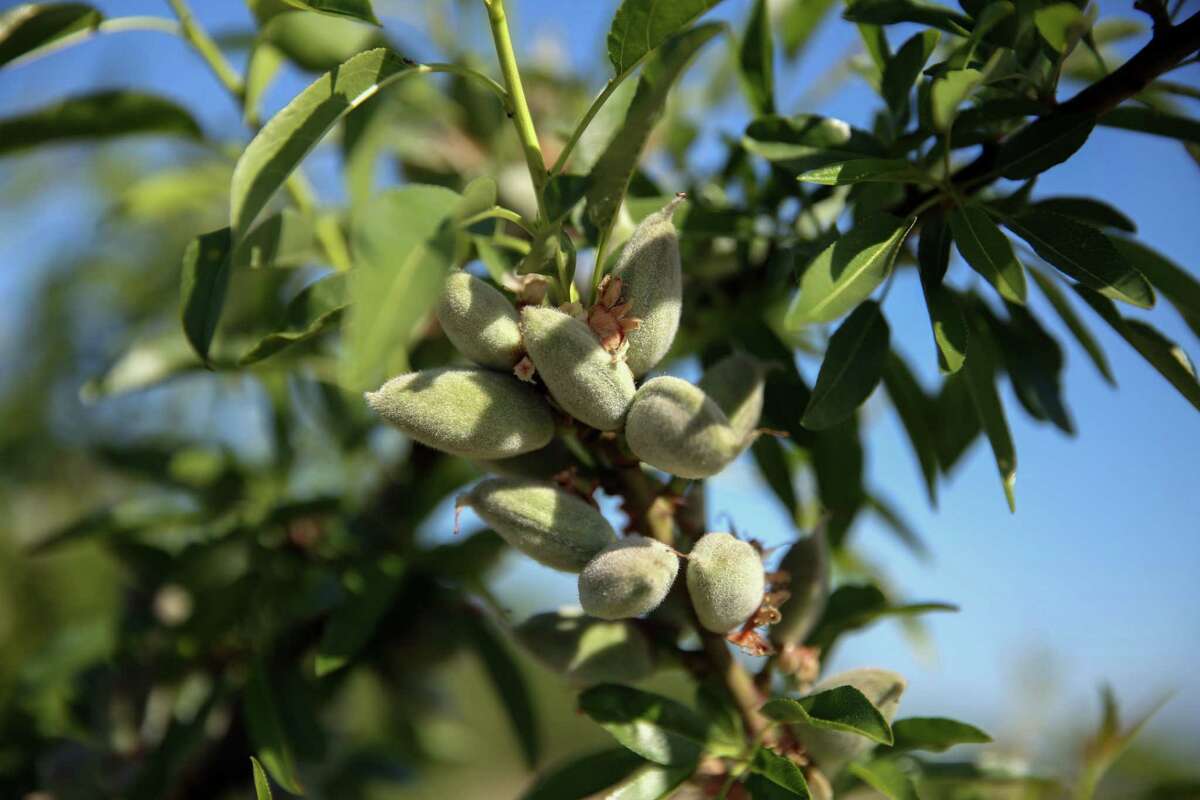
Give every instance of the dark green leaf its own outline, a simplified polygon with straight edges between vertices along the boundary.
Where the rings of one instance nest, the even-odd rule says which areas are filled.
[[[18,6],[0,16],[0,65],[7,64],[23,56],[73,33],[95,29],[102,19],[101,13],[90,5],[82,3],[30,3]]]
[[[867,763],[857,762],[849,765],[849,772],[885,796],[889,800],[921,800],[911,777],[901,769],[893,760],[876,760]]]
[[[796,519],[800,510],[796,493],[793,476],[787,453],[779,440],[772,436],[761,436],[752,444],[751,451],[756,464],[767,485],[784,506],[792,519]]]
[[[771,26],[766,0],[755,0],[739,52],[739,63],[743,84],[752,110],[757,114],[773,114],[775,110],[774,97],[774,50],[771,35]]]
[[[908,233],[916,220],[900,222],[882,215],[876,215],[860,222],[820,253],[806,268],[801,278],[799,292],[788,309],[784,324],[792,330],[813,323],[829,322],[839,318],[866,299],[889,273]]]
[[[558,222],[567,216],[575,205],[586,195],[591,185],[591,176],[561,173],[556,175],[547,182],[544,191],[544,201],[546,209],[546,214],[550,222]]]
[[[852,127],[840,119],[811,115],[798,115],[794,117],[767,116],[754,120],[747,128],[741,143],[746,150],[778,164],[783,168],[800,172],[834,162],[883,155],[882,145],[869,133]]]
[[[943,383],[941,390],[934,400],[934,418],[938,421],[933,430],[937,446],[939,468],[947,475],[973,442],[983,432],[960,372],[947,378]]]
[[[379,622],[387,611],[399,588],[404,569],[404,562],[391,558],[351,573],[342,580],[348,591],[345,601],[333,611],[326,625],[315,656],[315,674],[319,678],[332,673],[347,665],[374,633]]]
[[[1096,290],[1109,297],[1144,308],[1153,307],[1154,295],[1149,283],[1121,254],[1103,233],[1070,217],[1043,211],[1031,210],[1017,216],[1004,219],[1004,224],[1028,243],[1041,258],[1087,287]]]
[[[1200,282],[1185,270],[1154,250],[1137,241],[1111,236],[1110,241],[1128,262],[1148,279],[1185,318],[1191,320],[1200,320]]]
[[[807,644],[819,647],[827,653],[833,644],[842,634],[865,627],[878,619],[890,616],[905,616],[934,611],[957,611],[957,606],[937,602],[896,605],[890,604],[884,594],[874,585],[851,585],[840,586],[831,594],[824,613],[814,632],[809,636]]]
[[[207,364],[209,360],[209,351],[224,306],[230,275],[230,261],[231,237],[229,228],[223,228],[194,238],[186,248],[182,262],[180,305],[183,328],[187,339],[201,359]]]
[[[1010,322],[996,324],[993,330],[996,342],[1000,349],[1006,370],[1010,375],[1017,397],[1030,415],[1037,419],[1051,422],[1068,435],[1074,435],[1074,427],[1065,403],[1061,384],[1064,361],[1061,348],[1056,339],[1048,334],[1030,312],[1022,307],[1010,306]]]
[[[1014,488],[1016,475],[1016,454],[1009,428],[995,382],[996,362],[995,346],[991,339],[986,320],[978,313],[973,313],[971,319],[972,351],[960,375],[966,387],[980,424],[989,440],[1001,478],[1005,496],[1011,511],[1015,512]]]
[[[606,800],[666,800],[674,795],[675,790],[692,775],[696,768],[696,763],[689,763],[679,766],[660,766],[656,764],[648,764],[640,768],[628,779],[606,796]]]
[[[923,219],[918,250],[920,280],[938,354],[939,367],[944,374],[958,372],[966,356],[968,341],[968,331],[965,319],[953,293],[941,284],[948,266],[952,234],[941,212],[927,214]]]
[[[84,95],[53,103],[18,116],[0,119],[0,155],[48,144],[144,134],[170,134],[196,139],[202,138],[202,131],[188,112],[171,101],[141,92],[113,90]]]
[[[1135,223],[1118,210],[1107,204],[1093,198],[1083,197],[1062,196],[1044,199],[1032,205],[1032,209],[1064,215],[1097,227],[1109,227],[1130,232],[1137,232]]]
[[[1094,126],[1094,119],[1088,115],[1064,116],[1051,116],[1034,121],[1019,130],[1002,144],[996,156],[996,168],[1003,177],[1015,180],[1031,178],[1066,160],[1083,146]]]
[[[236,238],[240,238],[284,181],[336,122],[392,81],[407,74],[414,68],[414,64],[384,49],[376,49],[356,55],[303,90],[264,126],[245,149],[234,170],[231,188],[231,226]]]
[[[755,752],[750,765],[751,771],[787,791],[788,797],[809,798],[810,794],[803,774],[795,762],[761,745]]]
[[[464,616],[464,623],[489,677],[504,707],[519,743],[527,766],[533,768],[540,758],[541,743],[533,701],[526,679],[510,652],[492,625],[480,612],[469,608]]]
[[[520,800],[584,800],[620,782],[646,762],[639,756],[624,748],[615,748],[572,758],[547,771],[522,795]]]
[[[347,277],[342,274],[335,274],[318,281],[306,288],[291,301],[286,309],[284,325],[260,340],[238,360],[240,365],[249,365],[265,359],[286,348],[313,338],[326,331],[339,321],[348,303],[347,292]]]
[[[1129,105],[1117,108],[1100,117],[1098,123],[1103,126],[1147,133],[1200,145],[1200,121],[1152,108]]]
[[[834,428],[817,432],[810,447],[810,454],[821,501],[829,515],[827,530],[829,543],[835,548],[839,547],[862,505],[864,498],[863,480],[864,454],[856,417],[851,417]]]
[[[309,263],[318,257],[311,224],[306,216],[290,209],[284,209],[280,213],[271,215],[258,224],[237,244],[232,259],[232,267],[237,268],[292,267]]]
[[[1185,352],[1175,343],[1145,323],[1123,317],[1111,301],[1083,287],[1075,286],[1076,291],[1105,321],[1133,347],[1194,406],[1200,411],[1200,384],[1197,380],[1195,368]]]
[[[743,786],[748,793],[750,800],[794,800],[802,796],[788,790],[760,775],[752,773],[743,780]],[[801,3],[796,5],[805,5]]]
[[[897,353],[891,352],[883,369],[883,382],[905,430],[919,462],[931,504],[937,505],[937,481],[938,463],[936,441],[933,432],[935,410],[931,401],[916,381],[907,365]]]
[[[689,708],[671,699],[625,686],[606,684],[588,689],[579,696],[579,708],[608,731],[622,745],[650,761],[667,766],[694,764],[706,746],[707,727],[703,719]]]
[[[926,30],[909,37],[887,63],[882,77],[881,92],[891,110],[896,114],[901,114],[908,104],[909,95],[926,62],[935,49],[939,39],[939,33],[935,30]]]
[[[616,74],[620,75],[632,68],[644,57],[664,43],[709,9],[718,4],[719,0],[675,0],[669,3],[662,3],[655,0],[623,0],[615,15],[607,37],[607,52]]]
[[[649,134],[663,113],[665,103],[671,88],[702,46],[724,30],[723,24],[710,23],[689,30],[667,40],[665,36],[654,45],[661,47],[643,68],[635,93],[620,127],[590,171],[587,198],[587,217],[605,238],[619,210]],[[654,8],[665,9],[662,13],[669,16],[686,11],[693,3],[657,4],[643,0],[625,0],[614,21],[615,32],[624,14],[640,18]],[[711,3],[705,0],[696,4],[707,8]]]
[[[790,698],[777,698],[770,700],[762,706],[761,712],[770,719],[786,723],[803,723],[826,730],[855,733],[876,742],[889,745],[893,742],[893,736],[886,718],[858,688],[846,685],[809,695],[798,700]]]
[[[901,159],[885,159],[863,158],[834,163],[803,172],[798,176],[800,181],[829,185],[845,185],[866,182],[924,183],[931,181],[928,176],[911,164]]]
[[[827,429],[848,418],[870,396],[881,377],[889,346],[890,329],[876,302],[866,301],[854,310],[838,328],[831,338],[812,394],[801,421],[804,426],[813,430]]]
[[[296,775],[295,764],[291,747],[286,739],[279,708],[272,690],[272,685],[262,664],[255,664],[245,687],[243,700],[248,734],[259,760],[273,779],[288,792],[298,795],[303,793]]]
[[[991,743],[991,737],[977,727],[951,719],[936,717],[914,717],[894,721],[891,726],[894,736],[893,751],[920,750],[943,752],[954,745]]]
[[[1083,348],[1104,379],[1111,385],[1116,385],[1106,356],[1092,334],[1075,312],[1066,297],[1052,279],[1043,274],[1039,269],[1031,268],[1030,272],[1039,287],[1059,316]]]
[[[962,14],[946,7],[916,0],[855,0],[843,15],[846,19],[854,22],[886,25],[904,22],[914,22],[962,36],[968,36],[972,24],[970,19]]]
[[[454,256],[456,234],[453,220],[460,195],[441,187],[412,184],[377,195],[355,222],[351,238],[358,264],[350,279],[351,306],[345,340],[344,384],[361,389],[373,388],[388,376],[407,368],[406,354],[419,325],[436,300]]]
[[[370,0],[282,0],[287,4],[302,10],[309,10],[329,15],[349,17],[376,25],[380,24],[372,8]]]
[[[1027,292],[1024,270],[1014,253],[1011,243],[987,213],[977,206],[968,205],[955,209],[950,216],[950,224],[954,239],[960,253],[970,266],[990,283],[1005,300],[1024,304]]]
[[[267,776],[263,768],[257,759],[251,756],[253,779],[256,796],[256,800],[272,800],[272,794]]]
[[[971,94],[984,78],[983,73],[978,70],[969,68],[948,71],[938,77],[933,81],[930,94],[932,121],[936,130],[943,132],[951,129],[959,107]]]

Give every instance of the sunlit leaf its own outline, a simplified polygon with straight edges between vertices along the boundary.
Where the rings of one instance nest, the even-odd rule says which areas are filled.
[[[1057,2],[1036,9],[1033,13],[1034,22],[1043,39],[1058,53],[1065,53],[1071,45],[1078,41],[1087,28],[1087,20],[1078,6],[1069,2]]]
[[[798,115],[793,117],[765,116],[755,120],[747,127],[741,144],[750,152],[798,172],[836,162],[883,155],[883,147],[871,134],[852,127],[840,119],[811,115]]]
[[[950,130],[958,111],[959,106],[968,98],[984,78],[983,73],[976,69],[966,68],[947,72],[934,79],[931,89],[931,109],[933,124],[936,130],[944,132]]]
[[[623,0],[614,17],[607,38],[607,52],[616,74],[620,75],[635,66],[639,61],[708,10],[718,4],[721,0],[675,0],[669,3],[662,3],[655,0]]]
[[[852,686],[845,685],[806,696],[798,700],[790,698],[776,698],[768,701],[761,707],[761,712],[770,719],[786,723],[802,723],[826,730],[855,733],[876,742],[889,745],[893,742],[893,736],[887,721],[883,715],[860,690]]]
[[[301,69],[311,72],[323,72],[340,68],[343,63],[367,50],[388,45],[379,28],[351,19],[310,12],[286,10],[271,17],[261,28],[259,41],[275,48]]]
[[[689,708],[673,700],[626,686],[607,684],[587,689],[579,698],[580,709],[609,732],[621,744],[646,759],[665,766],[675,766],[694,763],[704,749],[707,739],[707,727],[703,719]]]
[[[256,800],[272,800],[272,794],[268,778],[262,766],[257,759],[251,756],[253,778],[256,796]]]
[[[750,766],[751,771],[787,791],[789,797],[810,798],[808,786],[803,774],[795,762],[765,747],[760,747],[755,750]]]
[[[0,65],[4,65],[73,33],[94,29],[102,20],[102,14],[88,3],[30,3],[20,5],[0,15]]]
[[[889,800],[921,800],[911,777],[898,766],[894,760],[875,760],[866,763],[858,762],[849,765],[849,772],[882,794]]]
[[[336,16],[343,16],[377,25],[380,24],[372,8],[370,0],[282,0],[289,5],[304,10],[308,10]]]
[[[863,158],[834,163],[803,172],[798,176],[800,181],[829,185],[840,185],[873,182],[928,183],[930,178],[914,166],[900,159],[883,159]]]
[[[894,721],[891,726],[894,736],[892,751],[921,750],[936,752],[942,752],[958,744],[984,744],[993,741],[990,736],[975,726],[951,719],[938,717],[913,717]]]
[[[986,211],[976,206],[968,205],[952,211],[949,220],[955,243],[963,257],[972,268],[981,275],[1007,300],[1017,303],[1024,303],[1027,291],[1024,270],[1014,253],[1010,242]]]
[[[0,155],[49,144],[150,134],[172,135],[195,139],[203,138],[200,127],[188,112],[170,100],[140,92],[111,89],[52,103],[17,116],[0,118]]]
[[[689,763],[679,766],[662,766],[655,764],[648,764],[640,768],[630,777],[606,796],[606,800],[667,800],[674,795],[676,789],[693,774],[696,768],[696,763]]]
[[[918,250],[919,276],[936,347],[939,367],[943,373],[954,373],[960,369],[966,356],[969,338],[967,324],[953,292],[944,286],[942,282],[948,267],[952,234],[941,213],[929,213],[923,217]]]

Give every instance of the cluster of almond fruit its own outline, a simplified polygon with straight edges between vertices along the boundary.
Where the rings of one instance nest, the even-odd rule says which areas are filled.
[[[678,331],[682,307],[682,280],[678,237],[672,219],[679,197],[639,224],[589,310],[574,302],[555,309],[542,300],[516,305],[494,286],[462,270],[448,276],[436,313],[446,337],[476,366],[429,369],[395,377],[366,399],[383,418],[421,444],[476,461],[501,476],[484,480],[460,499],[517,550],[550,567],[579,574],[579,601],[587,615],[609,621],[637,617],[654,610],[666,597],[679,572],[681,555],[666,543],[638,535],[619,537],[590,497],[554,481],[521,477],[530,461],[552,463],[557,422],[568,416],[585,427],[623,437],[630,451],[644,463],[681,479],[707,479],[733,461],[755,437],[763,402],[764,368],[749,356],[735,354],[712,366],[698,386],[671,375],[642,379],[665,357]],[[728,533],[707,533],[687,553],[686,584],[696,617],[707,630],[724,634],[750,621],[762,604],[766,583],[760,550]]]

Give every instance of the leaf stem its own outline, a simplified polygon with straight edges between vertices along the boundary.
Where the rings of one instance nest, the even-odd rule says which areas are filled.
[[[244,104],[245,96],[245,86],[240,76],[224,56],[215,42],[196,21],[185,0],[167,0],[179,20],[182,35],[202,57],[228,92],[233,95],[240,104]]]
[[[539,215],[542,219],[546,218],[543,195],[548,175],[535,128],[526,99],[508,26],[503,0],[484,0],[499,62],[507,89],[508,102],[508,112],[512,119],[522,146],[537,200]]]
[[[559,174],[564,170],[571,153],[594,118],[614,92],[633,69],[632,68],[609,80],[594,100],[576,126],[550,170],[551,175]]]
[[[451,63],[438,62],[434,63],[419,64],[414,71],[421,74],[440,73],[454,74],[480,81],[490,89],[500,100],[507,111],[510,107],[510,99],[509,92],[499,82],[477,70],[462,65]]]
[[[459,223],[461,227],[469,227],[481,221],[492,218],[503,219],[516,225],[532,235],[530,225],[519,213],[500,206],[495,206],[464,219]]]

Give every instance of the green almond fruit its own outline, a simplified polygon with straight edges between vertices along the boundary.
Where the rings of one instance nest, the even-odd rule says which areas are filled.
[[[787,589],[791,596],[778,607],[782,616],[781,620],[770,628],[771,639],[777,645],[802,644],[815,627],[823,612],[830,592],[830,559],[827,541],[823,527],[818,527],[812,534],[794,543],[788,550],[779,564],[780,569],[787,572],[790,578]]]
[[[870,740],[857,734],[819,728],[801,723],[793,726],[793,733],[815,764],[828,776],[834,777],[846,764],[864,754],[875,745]],[[847,685],[858,689],[882,714],[890,724],[895,717],[901,696],[907,685],[903,676],[888,670],[873,668],[860,668],[839,673],[823,680],[814,686],[810,693],[816,693]]]
[[[724,412],[736,434],[744,441],[749,441],[759,426],[762,413],[767,369],[760,361],[746,354],[734,353],[720,360],[706,370],[698,385]]]
[[[477,368],[446,367],[405,374],[389,380],[378,391],[365,394],[368,405],[386,421],[422,444],[458,456],[482,459],[508,458],[544,448],[554,436],[555,426],[551,408],[534,389],[510,375]]]
[[[651,675],[655,668],[654,649],[647,636],[633,623],[627,620],[609,621],[586,617],[576,609],[572,612],[564,611],[534,615],[514,629],[515,637],[533,656],[550,669],[566,676],[573,684],[586,686],[601,683],[629,683],[641,680]]]
[[[468,273],[460,271],[452,273],[447,277],[436,310],[436,316],[447,337],[464,356],[482,366],[500,370],[510,370],[523,356],[524,351],[519,328],[519,317],[515,307],[503,293],[484,281]]]
[[[744,442],[730,424],[724,412],[701,389],[682,379],[670,376],[662,376],[647,381],[638,391],[629,409],[625,433],[629,447],[639,459],[657,468],[682,478],[703,479],[720,472],[743,450]]]
[[[640,377],[657,365],[669,350],[678,331],[682,309],[682,274],[678,236],[671,217],[683,198],[677,197],[660,210],[644,218],[629,239],[612,274],[623,282],[623,296],[630,305],[630,316],[641,319],[641,327],[627,334],[628,348],[626,356],[627,362],[634,375]]]
[[[587,615],[608,620],[636,617],[651,612],[660,605],[671,588],[679,570],[679,558],[671,548],[656,540],[636,535],[632,535],[611,544],[588,563],[580,574],[578,584],[580,602]]]
[[[542,564],[562,571],[579,572],[599,553],[617,539],[614,530],[598,509],[549,482],[508,478],[494,478],[482,481],[459,500],[459,505],[469,507],[514,548]]]
[[[708,533],[701,537],[688,555],[686,583],[693,607],[702,626],[713,632],[724,634],[744,624],[758,609],[763,599],[765,588],[765,575],[760,553],[751,545],[727,533]]]
[[[604,349],[590,328],[578,319],[552,308],[527,306],[521,310],[521,327],[527,352],[543,382],[556,402],[568,413],[581,422],[603,432],[620,429],[636,390],[633,376],[628,366]]]

